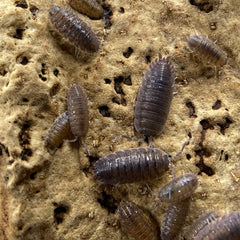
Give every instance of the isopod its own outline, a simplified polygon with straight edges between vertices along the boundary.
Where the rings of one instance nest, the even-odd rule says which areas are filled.
[[[93,177],[101,182],[100,183],[113,185],[117,184],[121,184],[137,182],[154,179],[154,178],[161,177],[161,175],[169,169],[170,160],[167,154],[161,150],[157,148],[143,148],[133,148],[115,152],[104,157],[95,162],[93,166],[94,172]]]
[[[180,232],[185,222],[185,220],[188,214],[190,205],[190,198],[174,203],[169,206],[163,218],[162,224],[161,227],[161,240],[172,240],[176,239]]]
[[[159,231],[157,226],[155,222],[153,222],[149,215],[146,213],[136,205],[134,203],[122,201],[119,207],[118,208],[118,212],[121,228],[124,233],[133,239],[142,240],[155,240],[159,239]]]
[[[71,131],[75,137],[79,139],[83,139],[86,135],[88,131],[89,127],[89,112],[87,96],[80,86],[76,84],[73,84],[70,88],[68,92],[67,102],[68,108],[69,121],[70,123]]]
[[[95,0],[69,0],[69,3],[72,8],[79,12],[84,14],[93,19],[101,19],[103,16],[104,11],[103,10],[102,6]]]
[[[86,23],[77,16],[71,11],[62,7],[58,6],[54,6],[49,10],[50,19],[53,24],[60,34],[72,44],[75,46],[76,53],[77,52],[81,50],[85,52],[92,53],[96,52],[99,50],[100,44],[99,40],[95,34]]]
[[[204,213],[200,216],[199,217],[190,227],[187,232],[186,231],[185,238],[188,240],[194,240],[197,234],[207,225],[213,222],[219,218],[220,216],[219,212],[212,210],[211,210]]]
[[[160,201],[165,202],[175,202],[183,200],[189,198],[193,193],[199,185],[199,181],[197,176],[191,173],[187,173],[187,174],[182,175],[174,179],[170,182],[161,188],[158,194],[158,197]]]
[[[225,215],[221,218],[220,218],[213,222],[205,226],[197,235],[194,240],[239,240],[240,236],[240,213],[238,210],[227,215]]]
[[[196,50],[198,52],[213,64],[221,66],[226,64],[227,62],[227,54],[216,44],[209,39],[205,37],[198,35],[191,35],[188,39],[188,45],[192,50]]]
[[[134,120],[134,125],[137,132],[146,137],[153,137],[159,135],[163,130],[168,117],[169,112],[171,103],[173,96],[175,76],[174,75],[174,70],[173,66],[170,62],[170,57],[163,58],[159,52],[159,58],[150,64],[150,68],[145,74],[142,81],[142,85],[139,91],[135,107]]]
[[[68,113],[66,112],[65,112],[59,116],[54,122],[50,130],[49,131],[45,141],[45,146],[50,154],[54,154],[60,144],[62,144],[64,140],[70,140],[74,141],[75,137],[74,136],[71,132],[69,121]]]

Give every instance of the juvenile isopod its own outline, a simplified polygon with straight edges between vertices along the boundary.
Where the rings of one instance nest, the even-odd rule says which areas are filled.
[[[143,148],[133,148],[115,152],[104,157],[95,162],[93,166],[94,172],[93,177],[99,181],[104,184],[111,184],[109,185],[121,184],[137,182],[149,180],[163,176],[161,175],[168,170],[170,162],[167,154],[161,150],[157,148]]]
[[[185,235],[186,240],[194,240],[197,234],[207,225],[215,221],[220,217],[220,213],[216,211],[212,210],[211,210],[204,213],[190,226]]]
[[[164,216],[161,226],[161,240],[172,240],[176,239],[180,232],[185,222],[185,220],[188,214],[190,205],[190,197],[186,199],[172,204],[168,207],[167,211]]]
[[[85,93],[79,85],[73,84],[70,88],[68,92],[67,102],[68,108],[69,121],[70,123],[71,131],[76,138],[83,140],[87,133],[89,128],[89,113],[88,102],[87,97]]]
[[[96,35],[95,34],[86,23],[77,16],[71,11],[62,7],[58,6],[54,6],[49,10],[50,19],[52,23],[60,34],[66,39],[67,39],[69,43],[74,45],[76,53],[78,54],[80,50],[84,52],[93,53],[98,51],[99,49],[100,43]]]
[[[101,19],[103,16],[104,11],[103,10],[102,6],[95,0],[69,0],[69,3],[71,7],[77,11],[86,15],[90,18],[93,19]]]
[[[59,116],[54,122],[50,130],[49,131],[45,141],[45,146],[50,154],[54,154],[60,144],[62,144],[64,140],[70,140],[74,141],[75,137],[74,136],[71,132],[69,121],[68,114],[69,113],[65,112]]]
[[[197,235],[194,240],[239,240],[240,238],[240,212],[236,211],[224,216],[209,224],[204,227]]]
[[[155,222],[151,220],[150,216],[141,209],[136,205],[134,203],[122,201],[119,207],[118,206],[118,211],[119,219],[122,231],[127,235],[133,239],[138,240],[159,240],[159,231],[157,226]]]
[[[191,35],[188,39],[188,45],[192,50],[196,51],[201,54],[200,55],[204,57],[210,62],[216,65],[221,66],[227,63],[227,54],[216,44],[209,39],[205,37],[198,35]]]
[[[134,120],[134,125],[137,132],[146,137],[153,137],[159,135],[163,130],[168,117],[169,112],[171,103],[173,96],[175,76],[174,75],[174,70],[173,66],[170,61],[170,57],[163,58],[159,52],[159,58],[150,64],[150,68],[145,74],[142,81],[142,85],[139,91],[135,107]]]
[[[189,198],[193,193],[196,189],[198,187],[199,183],[198,177],[195,174],[189,173],[182,175],[174,179],[170,182],[161,188],[158,194],[159,201],[171,203],[169,202],[176,202]]]

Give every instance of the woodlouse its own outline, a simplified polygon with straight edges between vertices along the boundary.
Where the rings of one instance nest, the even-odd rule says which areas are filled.
[[[167,211],[164,216],[161,227],[161,240],[174,240],[179,234],[185,222],[185,220],[189,211],[190,203],[190,198],[172,204],[168,207]]]
[[[158,194],[158,197],[160,201],[165,202],[175,202],[183,200],[189,198],[193,193],[199,185],[199,181],[197,176],[191,173],[187,173],[187,174],[182,175],[174,179],[170,182],[161,188]]]
[[[65,112],[62,114],[56,119],[48,133],[48,134],[45,141],[45,146],[50,154],[54,154],[60,144],[62,144],[64,140],[70,140],[74,141],[75,137],[74,136],[71,132],[69,121],[68,113],[66,112]]]
[[[155,240],[159,239],[159,231],[157,225],[152,221],[151,220],[150,216],[147,214],[141,209],[136,205],[134,203],[122,201],[120,204],[118,208],[118,212],[121,228],[124,233],[130,237],[134,239],[143,240],[147,239],[150,240]]]
[[[72,44],[75,46],[75,49],[77,53],[81,50],[89,53],[93,53],[98,51],[100,46],[100,42],[95,34],[86,23],[77,16],[71,11],[62,7],[58,6],[53,6],[50,10],[49,12],[51,21],[60,34]]]
[[[188,45],[192,50],[196,50],[198,52],[213,64],[221,66],[227,63],[227,54],[216,44],[209,39],[205,37],[198,35],[191,35],[188,39]]]
[[[169,159],[167,154],[161,150],[157,148],[131,148],[113,153],[105,156],[94,163],[93,167],[94,171],[93,177],[101,182],[100,183],[113,185],[118,184],[130,183],[142,181],[149,180],[159,177],[165,172],[169,169]]]
[[[222,217],[211,223],[207,225],[199,232],[195,238],[195,240],[239,240],[240,236],[240,212],[236,211]]]
[[[104,12],[102,6],[95,0],[69,0],[69,3],[71,7],[77,11],[86,15],[90,18],[93,19],[101,19],[103,16]]]
[[[198,233],[207,225],[213,222],[218,218],[220,217],[220,216],[219,212],[212,210],[211,210],[204,213],[200,216],[199,217],[190,227],[187,232],[186,231],[185,238],[188,240],[194,240]]]
[[[160,134],[163,130],[169,113],[171,102],[173,97],[174,83],[175,79],[173,66],[170,62],[170,57],[163,58],[159,52],[159,58],[150,64],[150,68],[145,74],[142,81],[142,85],[139,91],[135,107],[134,120],[134,125],[137,132],[146,137],[153,137]]]
[[[73,84],[70,88],[68,92],[67,102],[68,106],[68,111],[69,119],[71,130],[74,136],[80,140],[81,139],[82,140],[86,135],[88,131],[89,127],[89,112],[87,96],[80,86],[76,84]]]

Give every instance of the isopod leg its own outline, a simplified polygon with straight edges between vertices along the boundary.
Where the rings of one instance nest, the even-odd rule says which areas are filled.
[[[179,155],[181,155],[184,149],[189,143],[191,140],[191,138],[190,138],[186,141],[185,141],[181,149],[176,155],[171,158],[172,163]]]
[[[81,139],[81,142],[85,149],[86,149],[88,156],[92,156],[91,155],[90,151],[87,145],[84,141],[85,140]]]

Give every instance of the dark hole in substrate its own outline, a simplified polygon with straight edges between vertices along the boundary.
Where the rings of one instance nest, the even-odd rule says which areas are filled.
[[[116,92],[117,93],[122,95],[126,95],[125,94],[123,91],[121,84],[122,83],[124,78],[121,76],[114,78],[114,88]]]
[[[1,76],[5,76],[7,73],[8,72],[4,69],[0,69],[0,74]]]
[[[229,157],[227,153],[224,155],[224,160],[227,161],[228,161]]]
[[[146,63],[150,63],[151,61],[151,56],[148,55],[144,58],[146,59]]]
[[[104,28],[106,29],[110,29],[112,25],[111,21],[110,19],[113,14],[112,11],[109,6],[102,6],[104,10],[104,14],[103,18],[105,21],[105,23]]]
[[[54,221],[55,221],[57,225],[62,223],[64,220],[65,214],[69,211],[69,207],[65,205],[60,205],[54,209]],[[56,205],[58,204],[53,204]]]
[[[28,6],[26,2],[27,1],[21,0],[20,1],[16,1],[15,4],[16,7],[20,7],[24,9],[28,8]]]
[[[30,101],[26,98],[22,98],[22,101],[24,102],[28,102]]]
[[[118,203],[116,199],[114,199],[114,197],[108,194],[104,191],[103,190],[101,198],[98,198],[97,200],[103,208],[107,209],[109,213],[115,213],[116,210],[118,206]]]
[[[28,63],[28,58],[27,57],[23,57],[21,61],[20,60],[20,64],[25,65],[29,64]]]
[[[24,147],[20,155],[21,156],[21,160],[26,160],[24,161],[28,160],[29,159],[27,158],[32,156],[32,150],[30,148],[26,148]]]
[[[189,111],[189,117],[192,118],[190,117],[196,118],[197,116],[195,113],[195,107],[192,102],[188,101],[187,103],[186,101],[186,106],[188,107]]]
[[[129,58],[133,52],[133,49],[131,47],[127,47],[129,48],[124,52],[123,51],[123,55],[125,58]]]
[[[110,117],[109,107],[104,105],[105,106],[102,106],[98,107],[100,114],[104,117]]]
[[[50,97],[53,97],[54,96],[59,92],[60,88],[60,84],[58,83],[54,83],[52,87],[50,88],[49,93]]]
[[[208,129],[213,130],[214,128],[214,126],[208,121],[210,120],[204,119],[200,121],[200,123],[202,126],[203,130],[207,130]]]
[[[221,100],[216,100],[216,101],[212,107],[213,110],[217,110],[221,108]]]
[[[39,73],[39,77],[42,81],[46,81],[47,79],[48,78],[44,77],[40,74]]]
[[[119,8],[119,13],[125,13],[125,9],[122,7]]]
[[[111,80],[107,78],[104,79],[105,83],[106,84],[111,84]]]
[[[186,157],[189,161],[191,159],[191,155],[190,154],[186,154]]]
[[[35,15],[39,9],[35,6],[34,5],[30,5],[30,8],[29,9],[32,14]]]
[[[190,4],[195,6],[199,8],[201,12],[202,11],[203,11],[207,13],[208,13],[212,11],[213,11],[213,5],[210,1],[202,0],[203,1],[195,0],[189,0]]]
[[[10,155],[8,149],[4,144],[0,142],[0,147],[2,155],[3,153],[3,149],[4,151],[7,155],[9,158]]]
[[[24,29],[16,29],[16,31],[14,35],[13,34],[13,38],[20,39],[22,39],[23,35],[23,32],[26,30]]]
[[[214,170],[210,167],[204,164],[203,156],[209,157],[211,156],[211,152],[205,148],[202,148],[198,150],[195,150],[196,156],[197,154],[200,158],[200,160],[197,164],[196,162],[196,166],[200,169],[200,172],[197,174],[201,174],[203,172],[209,176],[211,176],[215,174]]]
[[[126,76],[123,81],[124,84],[130,86],[132,86],[131,76],[129,75],[130,76]]]
[[[42,67],[41,72],[44,76],[46,73],[46,69],[47,71],[46,64],[44,63],[42,63]]]
[[[34,180],[36,177],[37,172],[34,172],[30,174],[29,178],[32,180]]]
[[[224,135],[225,135],[225,131],[228,127],[229,129],[230,124],[231,124],[234,122],[227,117],[225,119],[225,123],[217,123],[217,124],[220,128],[220,132]]]
[[[57,77],[58,77],[59,71],[58,69],[54,69],[53,74]]]

